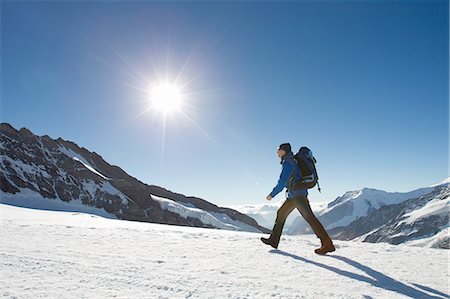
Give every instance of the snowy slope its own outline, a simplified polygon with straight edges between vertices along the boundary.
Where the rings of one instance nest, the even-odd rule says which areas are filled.
[[[384,206],[400,203],[412,198],[420,197],[433,191],[435,187],[427,187],[404,193],[400,192],[388,192],[380,190],[368,188],[364,188],[360,190],[346,192],[344,195],[337,198],[333,201],[324,209],[318,212],[317,215],[326,229],[332,229],[338,227],[343,227],[347,226],[359,218],[364,217]],[[295,234],[304,233],[309,231],[309,227],[306,222],[300,219],[294,223],[289,231],[290,234]]]
[[[117,218],[112,214],[108,213],[103,209],[85,205],[79,200],[73,200],[69,202],[65,202],[60,200],[44,198],[40,193],[27,189],[21,189],[21,193],[13,194],[6,193],[0,190],[0,203],[21,207],[46,210],[74,212],[78,212],[87,213],[100,216],[107,218]],[[261,232],[258,229],[243,222],[231,219],[227,214],[210,212],[199,209],[194,206],[187,206],[172,200],[152,195],[152,199],[158,202],[163,210],[167,210],[176,214],[184,218],[192,218],[199,219],[203,223],[212,227],[223,229],[254,232]],[[99,186],[92,182],[85,182],[83,188],[94,195],[97,189],[107,192],[110,194],[119,196],[125,200],[126,196],[112,186],[107,182],[102,182]]]
[[[412,211],[404,215],[405,219],[400,223],[404,223],[411,224],[417,222],[425,218],[427,218],[433,215],[438,216],[444,215],[448,215],[450,207],[450,198],[446,197],[445,199],[436,198],[429,202],[424,206],[418,209]]]
[[[28,208],[45,210],[62,211],[78,212],[87,213],[100,216],[107,218],[117,218],[112,214],[108,213],[102,208],[98,208],[90,206],[85,205],[79,200],[73,200],[69,202],[65,202],[60,200],[45,198],[40,194],[34,191],[27,189],[22,189],[20,193],[14,194],[5,193],[0,190],[0,201],[1,203],[15,206]]]
[[[223,229],[244,231],[255,232],[261,232],[253,226],[248,225],[242,222],[231,219],[227,214],[221,213],[208,212],[191,205],[182,204],[172,200],[152,195],[152,199],[157,201],[160,205],[162,209],[175,213],[185,218],[189,217],[198,219],[204,223],[216,228]]]
[[[65,146],[60,145],[58,148],[60,152],[64,153],[66,156],[74,160],[75,161],[79,162],[87,169],[93,173],[103,178],[104,179],[109,179],[106,177],[94,168],[81,154],[77,153],[74,151]]]
[[[366,237],[365,241],[372,242],[387,242],[394,244],[434,237],[432,246],[434,247],[450,249],[449,242],[449,237],[441,234],[442,231],[446,230],[449,226],[450,196],[450,184],[436,186],[433,192],[415,199],[411,199],[403,203],[396,205],[388,206],[389,209],[381,209],[375,212],[372,216],[378,218],[387,219],[377,230]]]
[[[437,184],[432,185],[431,187],[435,187],[441,185],[447,184],[450,183],[450,177],[447,178],[441,182]]]
[[[450,238],[450,227],[447,227],[437,234],[430,237],[406,242],[405,244],[413,246],[425,247],[434,248],[450,248],[449,240]]]
[[[0,254],[2,285],[0,293],[1,298],[232,298],[442,298],[448,298],[448,256],[447,251],[400,245],[358,243],[349,241],[336,241],[337,251],[328,256],[319,256],[312,253],[318,242],[313,236],[293,236],[283,237],[279,250],[272,250],[259,241],[260,234],[254,233],[174,226],[109,219],[81,213],[34,210],[0,204],[1,232]]]

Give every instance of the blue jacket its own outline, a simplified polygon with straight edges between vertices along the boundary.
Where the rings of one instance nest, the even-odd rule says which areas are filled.
[[[301,173],[299,167],[294,159],[292,152],[288,152],[283,158],[282,163],[282,170],[277,184],[274,188],[270,194],[273,197],[280,193],[285,187],[288,189],[287,197],[288,199],[293,198],[299,196],[307,196],[308,194],[307,189],[304,188],[298,189],[289,190],[288,185],[292,174],[294,182],[299,182],[301,179]]]

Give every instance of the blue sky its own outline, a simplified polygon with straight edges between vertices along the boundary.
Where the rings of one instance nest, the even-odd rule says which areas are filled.
[[[109,2],[95,1],[73,2],[16,2],[2,1],[1,9],[1,121],[10,123],[17,128],[26,127],[38,134],[75,141],[148,184],[160,185],[173,191],[200,197],[219,205],[262,203],[277,181],[281,169],[275,151],[280,143],[290,142],[296,151],[302,144],[310,147],[317,157],[322,193],[310,192],[311,201],[330,201],[346,191],[369,187],[392,191],[407,191],[439,182],[448,176],[449,112],[449,58],[448,1],[366,1],[214,2]],[[180,86],[184,97],[183,111],[168,115],[164,123],[162,115],[150,110],[148,86],[159,79],[166,78]]]

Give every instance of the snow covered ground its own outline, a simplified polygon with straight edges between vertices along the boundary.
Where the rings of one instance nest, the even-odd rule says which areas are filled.
[[[327,256],[317,256],[312,252],[319,242],[314,236],[287,236],[282,239],[279,250],[273,250],[259,241],[260,234],[254,233],[172,226],[116,220],[82,213],[35,210],[0,204],[1,242],[0,248],[1,264],[1,286],[0,297],[6,298],[348,298],[449,298],[449,270],[448,265],[449,252],[445,250],[398,245],[336,241],[337,251]]]

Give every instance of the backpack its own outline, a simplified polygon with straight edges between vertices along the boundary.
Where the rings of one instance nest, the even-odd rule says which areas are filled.
[[[298,183],[300,188],[312,189],[317,183],[319,192],[321,192],[321,189],[318,180],[319,179],[315,165],[317,161],[313,155],[312,151],[306,147],[301,147],[299,151],[294,155],[294,159],[297,163],[300,169],[302,178],[301,182]]]

